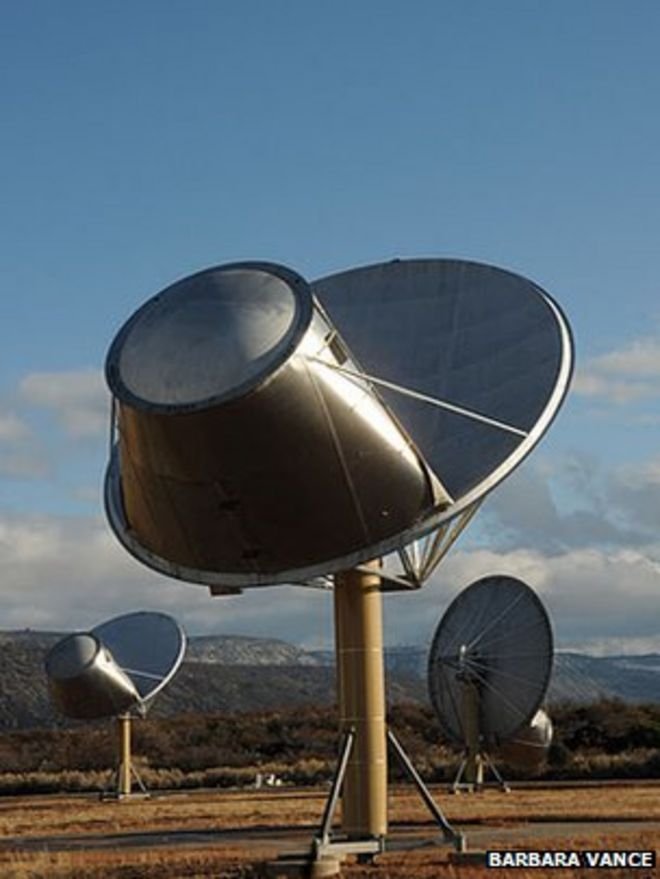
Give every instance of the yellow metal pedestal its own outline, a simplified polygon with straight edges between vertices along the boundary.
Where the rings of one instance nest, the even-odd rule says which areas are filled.
[[[133,718],[129,712],[118,716],[116,722],[117,762],[110,784],[101,794],[101,799],[123,800],[138,797],[143,798],[149,795],[143,782],[132,762],[131,741],[131,727]],[[140,791],[133,791],[133,779],[137,782]]]
[[[322,875],[315,870],[339,871],[340,860],[350,854],[369,860],[384,851],[388,829],[387,800],[387,751],[389,742],[395,756],[414,785],[442,833],[442,842],[451,844],[459,851],[465,850],[465,838],[450,826],[393,733],[387,729],[383,650],[381,581],[378,562],[335,575],[334,591],[336,662],[340,728],[342,735],[337,769],[325,807],[319,832],[313,839],[311,859],[302,859],[307,868],[311,863],[311,875]],[[332,822],[340,795],[342,804],[341,832],[333,837]],[[285,857],[278,862],[280,868]]]
[[[117,792],[119,797],[126,797],[131,795],[132,772],[131,767],[131,719],[130,715],[126,714],[117,717],[118,751],[119,755],[118,772],[118,788]]]
[[[334,592],[338,699],[341,732],[354,730],[355,737],[345,774],[342,798],[342,831],[350,838],[383,837],[387,834],[387,743],[385,687],[383,661],[382,602],[378,565],[374,563],[374,573],[354,570],[336,575]]]

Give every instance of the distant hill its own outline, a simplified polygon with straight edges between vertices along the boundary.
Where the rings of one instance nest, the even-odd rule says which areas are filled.
[[[306,651],[280,640],[233,636],[191,637],[185,662],[173,682],[156,701],[153,710],[155,717],[187,712],[242,712],[331,703],[335,700],[334,655],[331,651]],[[67,721],[54,712],[48,699],[43,663],[46,652],[64,633],[26,631],[0,631],[0,730],[68,725]],[[549,697],[550,703],[567,700],[586,703],[602,698],[616,698],[630,702],[660,702],[660,654],[595,658],[576,653],[559,653],[556,657]],[[426,652],[423,648],[405,646],[385,649],[389,703],[404,701],[426,702]]]
[[[660,653],[636,656],[612,656],[596,657],[573,652],[557,652],[554,658],[552,675],[547,697],[549,704],[566,701],[588,703],[603,699],[619,699],[626,702],[660,702]],[[426,654],[422,650],[418,669],[423,666],[423,674],[426,674]],[[404,652],[404,667],[410,667],[410,659]],[[394,671],[398,666],[396,662],[391,666]]]
[[[64,632],[56,632],[40,631],[29,629],[21,630],[0,630],[0,649],[5,646],[22,646],[27,648],[47,650],[68,633]]]
[[[552,703],[568,701],[589,703],[603,698],[618,699],[628,702],[660,702],[660,654],[594,657],[574,652],[557,652],[554,657],[553,672],[548,693],[548,701]],[[426,680],[428,653],[426,649],[412,646],[398,646],[385,649],[385,662],[388,673]],[[328,651],[318,651],[311,653],[317,661],[329,664],[333,662],[333,654]]]
[[[224,636],[197,636],[190,639],[186,659],[192,662],[232,665],[275,666],[318,666],[327,665],[311,653],[282,640],[230,635]]]
[[[242,712],[331,703],[335,700],[334,666],[295,646],[279,640],[234,636],[202,636],[191,638],[184,663],[172,683],[156,700],[151,713],[156,717],[191,712]],[[49,702],[44,669],[44,659],[47,652],[65,634],[26,631],[0,631],[0,730],[63,726],[72,723],[56,713]],[[388,698],[392,703],[407,700],[419,702],[425,699],[425,685],[421,678],[396,672],[387,680]]]
[[[569,700],[576,702],[591,702],[601,698],[618,699],[628,702],[660,702],[660,654],[651,654],[632,656],[616,656],[596,657],[570,652],[562,652],[555,655],[553,676],[549,692],[549,701]]]

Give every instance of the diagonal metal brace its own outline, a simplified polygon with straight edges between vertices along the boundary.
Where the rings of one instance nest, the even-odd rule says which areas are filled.
[[[333,780],[329,797],[326,802],[321,824],[319,836],[314,841],[324,847],[330,843],[331,827],[343,783],[356,734],[352,726],[344,734],[341,741],[338,765]]]
[[[444,838],[452,843],[458,851],[463,851],[465,847],[465,839],[463,835],[453,829],[436,803],[427,787],[398,740],[392,731],[388,729],[387,736],[395,754],[407,775],[416,787],[422,799],[433,817],[442,829]]]

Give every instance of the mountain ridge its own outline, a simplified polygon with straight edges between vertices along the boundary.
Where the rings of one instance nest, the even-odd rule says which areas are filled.
[[[190,637],[188,650],[180,671],[155,702],[153,712],[158,717],[190,712],[242,712],[331,703],[335,700],[334,652],[327,650],[307,650],[279,639],[236,635],[204,635]],[[604,698],[633,702],[660,702],[660,654],[629,655],[594,657],[574,652],[563,652],[555,655],[553,674],[546,701],[550,704],[565,701],[588,703]],[[43,662],[48,650],[67,633],[26,630],[2,630],[0,634],[0,730],[70,725],[69,721],[57,715],[48,698]],[[424,703],[428,701],[426,683],[427,650],[421,647],[400,645],[385,649],[386,677],[389,703],[405,701]]]

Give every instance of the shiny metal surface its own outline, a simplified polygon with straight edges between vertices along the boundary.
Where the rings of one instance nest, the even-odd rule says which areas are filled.
[[[47,655],[45,662],[49,693],[54,704],[64,715],[78,719],[94,719],[121,714],[138,705],[140,701],[140,695],[131,679],[119,666],[110,652],[95,635],[88,633],[78,633],[67,637],[56,644]]]
[[[443,731],[450,740],[462,744],[466,738],[462,704],[466,684],[477,689],[479,706],[478,724],[482,747],[490,749],[509,740],[528,724],[539,708],[548,686],[552,666],[553,642],[549,618],[539,598],[531,588],[521,581],[509,576],[487,576],[473,583],[456,597],[443,616],[434,635],[429,656],[428,684],[431,701]]]
[[[530,724],[517,732],[512,738],[497,749],[493,756],[497,760],[503,760],[510,766],[532,772],[542,767],[547,757],[553,739],[553,728],[550,716],[541,708],[534,716]]]
[[[401,260],[355,269],[315,281],[312,286],[365,373],[381,381],[414,392],[417,396],[400,393],[381,383],[377,390],[415,442],[422,455],[454,500],[454,505],[434,518],[445,518],[475,501],[505,477],[536,444],[550,424],[568,389],[574,360],[569,326],[557,305],[537,285],[513,273],[487,265],[457,260]],[[488,419],[481,420],[432,404],[431,399]],[[498,427],[491,422],[507,425],[518,433]]]
[[[312,291],[298,275],[280,266],[252,262],[215,268],[175,283],[138,310],[119,332],[109,352],[105,373],[116,402],[118,437],[106,475],[105,506],[113,530],[130,553],[160,572],[189,581],[230,588],[306,581],[335,573],[398,550],[471,508],[519,463],[545,432],[567,391],[573,364],[569,329],[557,306],[535,284],[501,269],[455,260],[410,260],[358,269],[316,281]]]
[[[116,617],[94,628],[91,633],[110,650],[123,671],[132,681],[143,703],[152,700],[172,678],[180,666],[186,651],[186,636],[180,625],[170,616],[162,613],[140,611]]]
[[[143,410],[164,413],[181,413],[228,401],[246,393],[273,374],[297,346],[311,320],[311,300],[304,279],[285,267],[262,263],[238,263],[200,272],[170,286],[147,302],[127,321],[115,338],[107,357],[106,376],[113,394],[121,400]]]
[[[136,612],[111,619],[87,633],[75,633],[58,642],[47,655],[45,665],[50,695],[57,708],[70,718],[91,719],[115,716],[134,709],[143,714],[156,695],[172,678],[182,662],[186,645],[185,634],[176,621],[168,615],[155,612]]]
[[[191,581],[242,586],[285,582],[349,567],[374,554],[372,549],[385,541],[395,545],[399,534],[431,509],[447,502],[442,489],[427,471],[412,442],[363,380],[349,379],[335,371],[337,364],[355,368],[351,355],[307,289],[299,285],[288,292],[298,298],[308,297],[312,313],[306,332],[290,357],[247,393],[193,407],[167,402],[167,412],[142,403],[121,391],[127,381],[121,372],[123,346],[132,345],[132,331],[139,332],[139,321],[122,330],[111,351],[107,377],[118,401],[118,444],[110,464],[106,484],[106,508],[113,529],[130,552],[159,571]],[[219,386],[224,393],[223,348],[220,342],[213,361],[221,377]],[[171,328],[166,292],[162,295],[168,345]],[[226,333],[209,324],[208,333],[221,341]],[[258,334],[263,323],[257,308],[254,314]],[[225,302],[234,301],[226,292],[230,279],[223,282]],[[263,265],[254,271],[260,288]],[[246,292],[243,282],[236,299]]]

